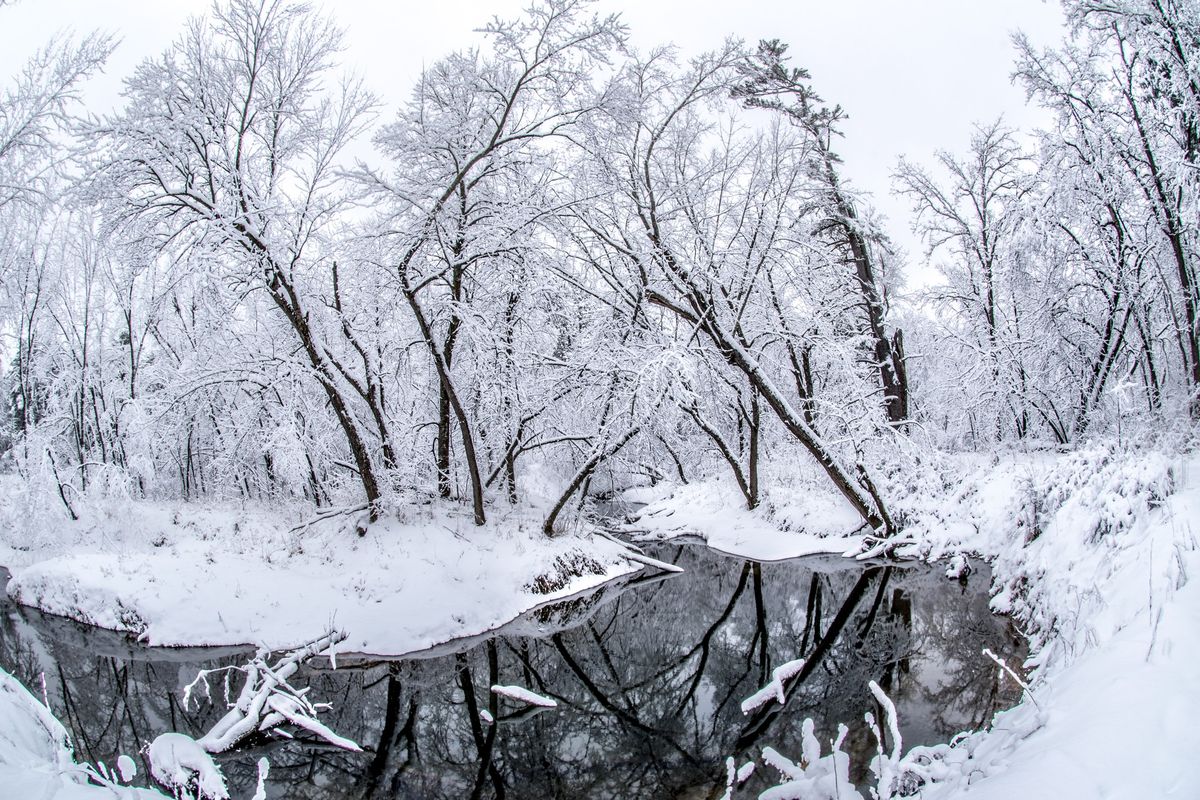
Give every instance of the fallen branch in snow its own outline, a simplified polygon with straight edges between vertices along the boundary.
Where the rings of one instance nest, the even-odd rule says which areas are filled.
[[[148,747],[152,776],[163,785],[177,792],[185,791],[194,786],[201,797],[213,800],[226,800],[228,794],[222,774],[212,758],[212,754],[227,752],[249,736],[269,733],[285,723],[308,731],[338,748],[354,751],[362,750],[355,742],[340,736],[316,719],[318,712],[329,708],[329,704],[312,702],[307,699],[308,688],[298,689],[287,682],[306,660],[323,653],[333,655],[335,646],[347,637],[344,632],[331,631],[313,642],[285,654],[273,664],[268,662],[268,651],[260,650],[250,662],[242,666],[203,670],[184,690],[183,704],[186,709],[197,686],[202,685],[209,696],[208,677],[216,673],[225,673],[225,694],[228,702],[229,674],[236,671],[244,674],[241,691],[224,716],[201,738],[197,739],[178,733],[162,733]],[[260,775],[266,771],[260,764]]]
[[[290,529],[290,533],[298,533],[307,529],[323,521],[345,515],[349,515],[369,511],[369,504],[364,503],[353,506],[345,507],[338,507],[319,512],[310,519],[297,525]]]
[[[664,572],[673,573],[683,573],[684,569],[676,565],[653,558],[629,549],[624,555],[626,559]]]
[[[805,659],[795,659],[787,662],[774,669],[772,673],[772,679],[762,688],[741,702],[741,709],[744,715],[767,703],[773,698],[777,699],[780,704],[784,704],[786,699],[784,691],[783,683],[798,674],[803,668],[805,663]]]
[[[1004,660],[998,656],[989,648],[984,647],[981,653],[990,658],[1020,686],[1040,713],[1042,709],[1035,696],[1028,684],[1018,676],[1016,672],[1011,669]]]
[[[859,560],[867,560],[875,558],[884,558],[891,557],[898,548],[905,546],[920,544],[919,540],[907,535],[895,534],[890,537],[881,537],[871,534],[865,536],[859,549],[847,551],[844,555],[853,557]]]
[[[556,708],[558,704],[555,700],[537,694],[523,687],[507,685],[494,685],[490,687],[492,693],[531,705],[546,708]]]

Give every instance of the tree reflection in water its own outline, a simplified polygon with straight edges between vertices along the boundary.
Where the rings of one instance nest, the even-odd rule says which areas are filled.
[[[270,757],[271,798],[708,797],[723,789],[725,757],[754,758],[764,744],[798,754],[801,722],[811,715],[825,740],[845,721],[853,732],[845,747],[861,770],[874,750],[862,722],[864,711],[880,713],[865,685],[875,679],[896,701],[906,746],[946,741],[958,731],[980,726],[1019,697],[1015,687],[999,681],[996,666],[979,652],[986,646],[1019,664],[1024,648],[1006,621],[988,614],[987,573],[975,573],[967,583],[948,581],[935,567],[860,566],[840,560],[757,563],[724,557],[698,546],[662,547],[654,555],[685,567],[682,575],[644,577],[536,612],[495,634],[397,660],[339,658],[337,671],[319,663],[307,670],[314,697],[334,704],[323,721],[369,750],[358,755],[304,741],[268,740],[220,759],[235,796],[249,797],[257,781],[256,759]],[[0,605],[0,663],[38,693],[43,673],[51,706],[73,733],[80,758],[112,764],[120,752],[137,757],[140,745],[167,729],[198,735],[224,711],[223,687],[213,686],[214,703],[182,708],[179,690],[198,670],[244,660],[245,648],[168,650],[141,647],[119,635]],[[799,657],[808,659],[799,675],[786,685],[787,704],[774,703],[743,716],[739,703],[767,682],[774,666]],[[557,700],[557,709],[527,708],[488,691],[496,683],[520,685]],[[762,769],[746,793],[753,797],[770,776]]]

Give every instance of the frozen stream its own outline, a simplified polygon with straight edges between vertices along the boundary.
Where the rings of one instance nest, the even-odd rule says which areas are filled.
[[[698,545],[658,545],[649,554],[686,568],[679,576],[637,576],[588,596],[539,610],[495,633],[402,658],[340,657],[336,672],[320,662],[307,671],[313,698],[334,704],[323,721],[369,751],[358,755],[300,741],[271,740],[221,758],[234,799],[251,797],[259,756],[271,760],[270,798],[709,797],[723,792],[726,756],[756,757],[766,744],[798,758],[800,723],[811,715],[826,742],[841,720],[852,729],[846,748],[861,766],[869,756],[863,713],[875,707],[865,684],[876,679],[897,703],[905,746],[948,741],[957,731],[979,727],[1018,696],[981,651],[985,646],[1019,664],[1024,646],[1005,620],[988,614],[986,571],[962,583],[944,578],[941,567],[869,567],[840,559],[757,563],[726,557]],[[78,759],[112,763],[123,752],[143,761],[139,746],[167,729],[199,735],[223,712],[222,686],[212,686],[216,703],[182,708],[180,690],[202,668],[243,661],[248,651],[235,649],[157,649],[140,646],[125,636],[26,610],[0,599],[0,665],[40,695],[43,675],[50,706],[74,735]],[[808,662],[785,706],[773,703],[746,717],[738,706],[768,680],[773,667],[801,656]],[[533,709],[487,692],[491,684],[521,685],[558,701],[555,709]],[[761,773],[752,779],[750,797],[767,784]],[[479,718],[484,708],[498,721],[493,727]]]

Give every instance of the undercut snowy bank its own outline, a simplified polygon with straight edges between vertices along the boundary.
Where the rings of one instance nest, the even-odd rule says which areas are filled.
[[[343,651],[386,655],[403,654],[496,628],[542,603],[579,593],[642,568],[621,544],[602,538],[567,533],[550,539],[540,533],[539,519],[513,514],[476,528],[467,516],[432,511],[404,520],[382,519],[360,538],[347,518],[304,527],[267,511],[186,507],[139,503],[62,527],[42,542],[11,523],[0,536],[0,563],[11,567],[9,594],[20,603],[101,627],[133,633],[150,645],[175,646],[252,644],[278,649],[309,640],[334,627],[349,632]]]

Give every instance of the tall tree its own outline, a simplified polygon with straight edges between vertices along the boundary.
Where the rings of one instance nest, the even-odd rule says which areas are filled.
[[[913,203],[917,227],[929,248],[928,255],[945,254],[946,287],[934,290],[934,300],[960,319],[962,333],[970,348],[970,371],[958,378],[971,387],[970,406],[987,403],[992,435],[1002,439],[1009,433],[1023,439],[1030,427],[1027,401],[1029,377],[1021,358],[1020,312],[1016,305],[1017,289],[1014,282],[1024,199],[1034,186],[1029,161],[1016,142],[1014,132],[997,122],[975,128],[967,157],[960,158],[944,151],[935,155],[944,178],[937,177],[902,158],[896,177],[898,187]]]
[[[1200,206],[1200,187],[1195,178],[1200,157],[1200,22],[1192,5],[1164,0],[1096,2],[1085,1],[1068,3],[1069,16],[1077,25],[1076,39],[1055,50],[1039,51],[1018,37],[1019,75],[1030,93],[1064,120],[1086,129],[1093,153],[1117,181],[1123,173],[1136,188],[1154,222],[1154,238],[1146,243],[1162,255],[1157,260],[1165,280],[1164,289],[1172,311],[1174,332],[1191,396],[1188,413],[1194,418],[1200,414],[1200,229],[1195,210]]]
[[[377,515],[382,490],[366,427],[357,406],[348,367],[336,357],[329,335],[337,330],[318,294],[327,284],[331,264],[322,256],[323,240],[348,202],[336,174],[340,152],[365,125],[374,99],[355,81],[343,80],[332,90],[325,89],[340,42],[340,31],[306,7],[273,0],[236,0],[214,8],[210,18],[190,21],[185,35],[160,58],[143,63],[127,84],[125,110],[102,125],[106,147],[102,179],[112,185],[116,224],[134,220],[153,227],[161,247],[205,255],[219,278],[248,292],[262,292],[280,316],[302,357],[296,363],[320,387],[342,433],[372,516]]]
[[[810,176],[823,190],[817,201],[823,206],[823,214],[815,230],[841,251],[846,262],[852,269],[852,290],[858,297],[865,333],[878,374],[888,421],[895,425],[903,423],[909,416],[909,400],[901,332],[888,332],[886,321],[886,294],[881,257],[882,235],[870,228],[860,214],[853,196],[845,187],[838,168],[841,161],[833,146],[834,137],[840,135],[837,125],[845,116],[840,106],[827,107],[811,87],[811,75],[804,68],[788,67],[787,45],[777,40],[763,40],[753,55],[739,66],[740,81],[732,92],[749,106],[768,109],[782,114],[804,134],[811,151],[809,167]]]
[[[741,137],[714,135],[702,108],[727,96],[742,53],[732,43],[677,70],[666,52],[657,52],[626,67],[628,94],[590,131],[588,147],[605,190],[592,192],[606,200],[589,210],[584,223],[608,253],[598,264],[619,270],[610,276],[641,315],[666,313],[673,323],[648,318],[651,326],[673,325],[686,342],[705,341],[771,410],[790,435],[817,461],[831,481],[869,526],[881,532],[891,532],[886,510],[860,466],[848,471],[833,448],[812,427],[773,374],[763,346],[770,338],[756,335],[762,312],[764,273],[777,268],[788,249],[785,234],[796,221],[804,147],[784,137],[745,141]]]
[[[426,70],[398,119],[381,130],[376,142],[394,166],[390,174],[364,173],[363,179],[377,194],[385,211],[379,235],[399,283],[401,293],[429,353],[438,382],[436,457],[439,493],[449,495],[451,416],[458,430],[476,525],[485,523],[484,474],[479,451],[479,431],[470,409],[469,384],[456,377],[456,364],[461,355],[464,322],[471,306],[485,301],[471,289],[482,284],[476,273],[494,264],[550,212],[538,197],[538,188],[552,172],[553,149],[567,142],[572,127],[604,101],[587,76],[622,42],[623,29],[615,17],[590,16],[587,3],[576,0],[553,0],[533,6],[517,21],[495,20],[484,29],[493,44],[490,55],[475,51],[454,54]]]

